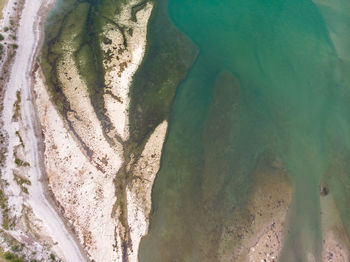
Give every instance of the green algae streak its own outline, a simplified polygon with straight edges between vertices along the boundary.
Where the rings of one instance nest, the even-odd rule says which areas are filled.
[[[118,230],[109,233],[118,239],[120,233],[123,261],[128,260],[128,250],[132,249],[126,202],[126,188],[132,184],[134,180],[141,178],[133,173],[133,169],[141,154],[148,139],[158,125],[168,118],[169,109],[177,87],[196,57],[196,48],[191,41],[172,24],[169,17],[159,15],[162,11],[157,2],[141,0],[137,1],[115,0],[57,0],[45,23],[45,35],[40,62],[51,97],[61,115],[87,156],[91,158],[94,153],[94,148],[89,148],[85,140],[80,137],[68,114],[80,115],[71,108],[69,100],[64,92],[65,86],[60,80],[60,67],[66,64],[65,55],[70,53],[82,81],[86,84],[89,98],[104,133],[105,139],[113,147],[116,143],[122,146],[124,163],[115,175],[116,203],[109,203],[114,207],[110,218],[116,220],[118,224]],[[143,60],[142,65],[134,76],[132,85],[130,89],[130,104],[129,113],[130,137],[124,140],[116,134],[111,137],[109,133],[115,127],[106,112],[104,94],[108,92],[110,87],[105,83],[106,63],[113,57],[119,61],[118,54],[128,47],[128,37],[134,34],[133,27],[123,24],[118,18],[126,4],[130,7],[130,20],[137,22],[136,13],[145,7],[149,2],[153,3],[152,23],[149,30],[150,40],[147,44],[146,53]],[[123,39],[118,50],[103,50],[102,46],[112,42],[105,34],[109,29],[121,32]]]
[[[291,183],[293,187],[292,201],[288,212],[284,243],[280,261],[306,261],[312,255],[317,262],[321,260],[323,229],[321,223],[319,186],[322,181],[335,201],[347,234],[350,235],[350,211],[348,204],[350,197],[350,62],[350,5],[345,1],[311,0],[185,0],[156,1],[149,28],[146,54],[141,67],[135,75],[130,93],[130,139],[124,142],[126,165],[132,155],[137,159],[154,128],[165,119],[169,119],[169,129],[161,164],[152,195],[153,203],[149,233],[141,242],[139,261],[235,261],[236,251],[256,214],[247,211],[250,197],[264,178],[271,183]],[[57,78],[56,66],[65,49],[59,43],[71,37],[78,71],[88,85],[91,102],[106,133],[110,127],[110,121],[105,113],[103,97],[104,84],[103,53],[99,45],[106,40],[100,37],[103,26],[111,20],[125,1],[113,0],[59,0],[48,19],[41,63],[51,93],[59,111],[65,116],[71,110]],[[125,188],[133,178],[123,167],[115,178],[119,205],[125,211]],[[276,159],[280,160],[282,168],[270,168]],[[118,219],[127,224],[125,212]],[[146,2],[134,6],[134,13]],[[269,172],[275,172],[271,179]]]
[[[279,260],[285,262],[291,261],[302,262],[312,258],[321,262],[322,244],[322,234],[319,185],[323,181],[334,198],[348,235],[350,231],[350,211],[348,204],[350,197],[350,117],[350,66],[349,30],[350,26],[349,5],[344,1],[331,2],[326,0],[315,3],[309,0],[276,0],[272,1],[256,0],[239,1],[235,0],[169,0],[168,12],[175,25],[192,39],[200,51],[185,81],[179,86],[172,108],[167,139],[163,152],[161,167],[153,188],[153,209],[149,234],[141,243],[139,257],[140,261],[233,261],[235,246],[240,242],[235,240],[236,231],[226,232],[226,227],[244,222],[233,219],[244,207],[253,187],[253,174],[259,159],[266,154],[280,159],[293,184],[293,195],[287,219],[283,249]],[[220,121],[212,121],[211,111],[214,106]],[[225,95],[213,95],[218,86],[222,88]],[[231,250],[221,248],[226,242],[231,244]],[[222,239],[225,232],[228,239]],[[218,104],[226,108],[220,110]]]

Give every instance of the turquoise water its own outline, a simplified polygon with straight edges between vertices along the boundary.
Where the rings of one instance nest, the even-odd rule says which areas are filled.
[[[259,158],[267,152],[278,157],[293,181],[293,195],[288,217],[286,239],[280,261],[305,261],[309,252],[319,261],[322,247],[319,184],[324,179],[336,201],[346,229],[350,233],[350,211],[345,205],[350,198],[349,185],[350,122],[349,47],[349,37],[346,33],[350,24],[348,3],[340,1],[334,2],[324,0],[322,5],[317,5],[308,0],[170,0],[167,13],[178,28],[192,39],[199,49],[198,56],[186,78],[178,88],[169,120],[169,130],[163,153],[161,167],[153,188],[153,208],[149,235],[141,242],[139,261],[209,261],[228,260],[219,247],[222,241],[223,225],[239,223],[233,220],[234,214],[243,207],[252,187],[252,174]]]

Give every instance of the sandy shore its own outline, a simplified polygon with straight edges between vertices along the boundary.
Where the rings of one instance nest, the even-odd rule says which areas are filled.
[[[123,142],[128,140],[130,131],[128,110],[130,102],[129,91],[132,78],[143,59],[146,47],[147,25],[153,6],[148,2],[136,15],[136,22],[130,19],[132,5],[138,1],[123,6],[115,21],[126,28],[131,28],[133,33],[124,35],[107,24],[102,33],[110,42],[101,46],[105,52],[115,52],[115,56],[104,62],[106,73],[105,77],[106,91],[104,95],[106,114],[111,120],[113,127],[107,135],[114,140],[114,146],[108,142],[90,100],[86,84],[79,74],[68,41],[66,52],[58,69],[58,76],[63,87],[63,91],[74,111],[68,116],[74,130],[92,153],[89,157],[77,138],[57,110],[49,95],[41,69],[35,60],[42,37],[42,19],[52,3],[41,0],[26,1],[17,33],[19,47],[16,53],[7,85],[2,118],[8,141],[6,163],[2,171],[2,179],[8,184],[4,189],[10,211],[8,215],[15,223],[6,232],[19,242],[28,245],[27,254],[36,251],[45,262],[53,253],[64,261],[84,261],[88,259],[96,261],[137,261],[139,243],[148,230],[152,185],[159,168],[162,148],[168,127],[167,120],[158,125],[148,139],[139,158],[135,160],[130,155],[130,163],[125,163]],[[292,190],[282,167],[277,164],[267,168],[258,166],[257,177],[268,177],[265,181],[257,179],[254,191],[249,199],[246,212],[238,215],[235,219],[247,221],[239,232],[234,228],[240,235],[233,256],[231,243],[224,242],[231,237],[223,234],[220,246],[223,254],[230,253],[224,258],[247,262],[264,261],[268,262],[277,261],[283,246],[283,230]],[[349,262],[349,240],[341,234],[343,227],[340,218],[323,215],[323,262]],[[117,219],[124,210],[115,204],[120,196],[115,184],[116,175],[123,166],[134,177],[125,185],[126,199],[126,224]],[[331,196],[326,196],[321,200],[324,214],[337,212]],[[10,0],[4,9],[5,17],[12,4],[14,0]],[[5,250],[12,248],[8,243],[0,243]],[[18,117],[13,117],[19,104]],[[129,45],[123,47],[124,36]],[[6,218],[4,213],[1,217],[2,224]]]
[[[101,171],[94,166],[81,150],[73,136],[68,132],[62,119],[51,102],[45,86],[38,71],[35,76],[36,81],[35,88],[37,108],[44,135],[43,140],[45,144],[45,150],[44,157],[49,186],[52,191],[55,198],[61,208],[62,213],[69,223],[74,229],[80,241],[89,254],[94,257],[96,251],[104,247],[114,244],[114,239],[113,234],[116,223],[112,220],[110,215],[115,199],[113,180],[113,176],[107,176]],[[104,252],[100,258],[105,261],[112,261],[117,259],[117,256],[110,252]]]
[[[53,252],[66,261],[85,261],[78,246],[71,235],[66,229],[64,223],[47,197],[47,190],[42,182],[43,178],[40,155],[38,134],[37,130],[38,126],[36,122],[35,113],[32,100],[32,83],[31,74],[33,62],[41,34],[41,16],[37,16],[39,12],[43,13],[53,2],[36,0],[34,1],[26,1],[21,16],[17,33],[18,46],[9,75],[4,101],[4,109],[2,117],[4,129],[7,135],[8,141],[6,162],[2,175],[7,184],[5,191],[8,198],[9,214],[14,220],[8,233],[20,242],[24,241],[27,249],[37,250],[39,258],[48,260]],[[24,182],[28,187],[23,186]],[[10,0],[8,4],[13,4]]]
[[[321,197],[321,213],[323,233],[323,239],[322,262],[346,262],[350,261],[350,242],[345,229],[332,195],[333,194],[329,194]]]
[[[147,3],[143,9],[136,13],[136,22],[131,20],[131,6],[140,2],[134,0],[124,7],[121,12],[116,18],[119,25],[125,28],[132,28],[132,34],[123,34],[109,25],[104,28],[103,33],[105,38],[110,40],[110,44],[102,43],[102,48],[106,53],[110,52],[115,53],[114,49],[119,51],[111,59],[104,62],[106,73],[105,78],[105,82],[108,92],[105,93],[104,98],[107,111],[107,115],[111,120],[116,131],[110,133],[112,137],[114,132],[126,142],[129,136],[128,114],[129,104],[129,89],[132,78],[140,64],[144,56],[146,44],[147,24],[154,4]],[[124,36],[128,44],[128,48],[123,47]]]
[[[58,64],[58,76],[64,93],[73,111],[68,116],[71,128],[58,112],[51,100],[39,67],[34,75],[35,81],[36,106],[43,132],[44,160],[49,186],[62,214],[76,234],[89,259],[97,261],[124,261],[127,256],[128,261],[137,261],[138,247],[141,239],[147,232],[149,215],[151,204],[151,193],[152,185],[159,167],[161,152],[167,129],[166,120],[156,128],[146,142],[140,158],[136,161],[131,155],[130,166],[124,159],[124,142],[129,138],[129,90],[132,79],[145,54],[147,25],[153,5],[148,3],[136,13],[136,20],[131,20],[131,7],[140,1],[133,1],[122,6],[120,13],[113,21],[131,33],[124,36],[115,28],[114,24],[107,24],[102,33],[109,44],[102,44],[103,51],[113,55],[103,62],[106,71],[105,78],[106,88],[104,98],[106,114],[111,120],[113,126],[107,135],[114,141],[112,145],[104,136],[102,126],[91,104],[86,83],[77,70],[73,57],[74,49],[68,36],[62,44],[65,51]],[[122,167],[135,177],[131,182],[122,184],[125,191],[125,211],[117,203],[124,203],[123,196],[116,184],[116,180],[120,179],[117,174]],[[125,40],[128,46],[123,46]],[[86,153],[86,146],[90,153]]]

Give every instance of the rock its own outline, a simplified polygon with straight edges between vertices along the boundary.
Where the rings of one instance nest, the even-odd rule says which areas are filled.
[[[326,186],[324,182],[323,181],[320,185],[320,194],[321,196],[325,196],[328,195],[329,191],[329,190]]]

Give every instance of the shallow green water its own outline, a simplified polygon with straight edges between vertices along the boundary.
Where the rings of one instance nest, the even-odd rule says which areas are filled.
[[[245,0],[169,0],[168,12],[175,25],[193,40],[200,52],[187,77],[179,87],[171,111],[169,132],[163,152],[161,167],[153,189],[153,208],[149,235],[141,242],[139,261],[215,261],[228,258],[227,254],[221,254],[219,248],[224,225],[238,223],[233,221],[234,213],[244,206],[252,185],[251,176],[259,158],[268,152],[279,157],[293,180],[294,192],[288,216],[287,235],[280,261],[305,261],[309,252],[319,261],[322,247],[319,187],[321,179],[325,179],[330,192],[334,196],[346,229],[350,232],[350,211],[346,204],[350,197],[349,161],[350,151],[350,68],[348,60],[350,56],[348,45],[350,37],[346,32],[350,28],[349,7],[345,1],[323,1],[323,5],[317,5],[308,0]]]

